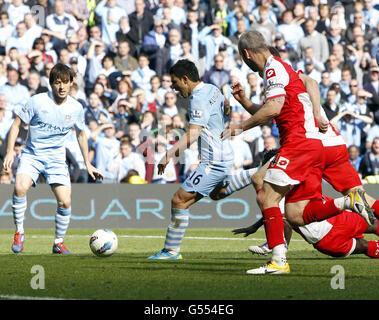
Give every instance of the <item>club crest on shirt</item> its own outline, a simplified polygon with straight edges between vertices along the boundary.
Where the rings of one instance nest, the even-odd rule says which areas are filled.
[[[71,120],[71,115],[65,115],[65,121],[67,121]]]
[[[267,70],[266,71],[266,79],[269,79],[275,76],[276,76],[275,70],[271,68]]]

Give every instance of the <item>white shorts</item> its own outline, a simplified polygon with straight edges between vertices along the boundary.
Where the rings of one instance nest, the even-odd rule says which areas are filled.
[[[229,182],[230,171],[232,167],[233,163],[213,164],[201,163],[198,166],[187,178],[183,183],[182,186],[183,189],[188,192],[196,192],[204,196],[208,196],[220,183],[225,184]]]
[[[25,153],[24,152],[21,156],[16,175],[21,174],[28,175],[32,179],[35,187],[39,176],[41,173],[45,176],[46,180],[49,185],[56,184],[63,185],[71,187],[70,177],[67,164],[65,162],[61,162],[45,161],[37,158],[36,156]]]

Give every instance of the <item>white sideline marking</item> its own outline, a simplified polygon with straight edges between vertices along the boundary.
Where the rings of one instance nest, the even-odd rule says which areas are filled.
[[[0,295],[0,299],[17,300],[66,300],[66,299],[51,297],[36,297],[28,296],[10,295]]]
[[[218,240],[243,241],[247,241],[251,240],[260,241],[266,241],[266,238],[253,238],[249,237],[243,238],[239,238],[217,237],[201,237],[185,236],[184,239],[201,240]],[[122,238],[132,238],[153,239],[165,239],[165,236],[159,236],[147,235],[143,236],[139,235],[117,235],[117,237]],[[69,238],[84,237],[88,238],[91,235],[66,235],[65,238]],[[31,238],[55,238],[52,236],[37,236],[33,235],[35,236],[31,236]],[[305,240],[299,239],[291,239],[291,242],[302,242]]]

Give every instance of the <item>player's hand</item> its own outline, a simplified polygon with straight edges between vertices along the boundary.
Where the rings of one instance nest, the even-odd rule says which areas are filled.
[[[94,180],[98,180],[96,179],[102,180],[104,179],[104,175],[96,168],[90,164],[87,165],[87,170],[89,174],[92,178]]]
[[[221,134],[221,138],[224,140],[228,139],[232,136],[236,136],[242,133],[243,132],[241,124],[229,124],[224,130]]]
[[[238,82],[234,82],[231,87],[232,91],[232,94],[237,101],[241,103],[246,97],[245,95],[245,91],[243,87],[240,82],[236,81]]]
[[[11,170],[12,165],[14,161],[15,153],[13,150],[12,152],[8,152],[5,157],[3,163],[3,168],[6,172],[10,172]]]
[[[255,224],[253,225],[248,227],[236,229],[232,230],[232,231],[234,234],[235,235],[244,233],[244,237],[246,237],[250,235],[251,234],[255,233],[258,230],[259,226],[258,228]]]
[[[167,165],[169,161],[168,157],[167,156],[166,154],[160,161],[158,165],[158,175],[162,175],[164,172]]]
[[[330,122],[326,120],[322,117],[318,117],[320,118],[316,118],[317,122],[318,122],[319,130],[322,133],[326,133],[328,129],[329,123]]]

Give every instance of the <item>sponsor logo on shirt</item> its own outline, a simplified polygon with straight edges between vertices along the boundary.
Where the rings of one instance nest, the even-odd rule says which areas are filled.
[[[194,119],[201,119],[202,115],[203,115],[203,111],[201,110],[192,110],[191,113],[191,117]]]

